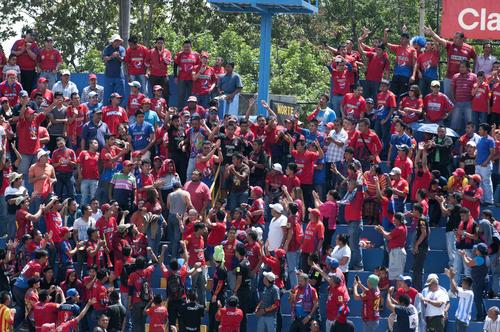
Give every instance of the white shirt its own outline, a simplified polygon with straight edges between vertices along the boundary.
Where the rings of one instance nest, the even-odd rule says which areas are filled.
[[[449,302],[449,297],[447,291],[440,287],[436,291],[432,292],[429,288],[425,288],[422,292],[423,297],[430,300],[435,301],[440,301],[444,303],[440,307],[436,307],[428,303],[425,303],[425,307],[424,316],[427,317],[439,316],[444,315],[445,307],[447,302]]]
[[[459,320],[464,323],[468,324],[471,318],[471,314],[473,302],[474,294],[472,290],[465,290],[461,287],[457,287],[459,302],[455,315],[457,320]]]
[[[328,136],[334,140],[342,142],[344,144],[340,146],[332,142],[329,142],[325,156],[327,162],[335,162],[342,161],[344,157],[344,152],[347,144],[348,136],[347,132],[342,128],[337,134],[336,130],[331,130]]]
[[[493,331],[491,332],[496,332],[500,331],[500,317],[499,315],[495,321],[493,321],[490,317],[486,317],[485,322],[483,328],[484,331],[489,331],[487,332]]]
[[[272,219],[269,226],[269,231],[268,238],[269,246],[268,251],[274,251],[280,248],[283,240],[283,236],[284,236],[282,227],[287,227],[287,216],[281,215],[280,217]]]
[[[96,221],[100,219],[101,216],[102,218],[102,212],[99,208],[96,213],[92,213],[91,218],[92,218]]]
[[[484,75],[490,75],[492,71],[492,69],[493,63],[497,61],[496,57],[490,54],[487,58],[483,55],[485,54],[477,56],[477,57],[475,61],[475,72],[477,75],[477,72],[482,71],[486,74]]]
[[[331,254],[331,257],[336,259],[339,263],[344,257],[348,257],[347,263],[343,265],[339,265],[339,268],[343,273],[348,272],[348,268],[351,256],[351,252],[350,248],[346,245],[343,247],[339,247],[339,245],[335,246]]]
[[[78,241],[86,241],[88,240],[87,229],[90,227],[95,227],[95,225],[96,221],[91,217],[90,216],[88,221],[86,221],[81,217],[77,219],[76,219],[73,225],[73,228],[77,230],[78,236]]]
[[[63,86],[62,82],[58,81],[53,85],[52,89],[53,93],[58,92],[62,92],[64,97],[67,98],[71,98],[71,94],[75,92],[79,93],[78,89],[75,83],[68,81],[67,85]]]

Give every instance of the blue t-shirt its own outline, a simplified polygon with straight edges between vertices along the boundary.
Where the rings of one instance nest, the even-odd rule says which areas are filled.
[[[405,133],[401,136],[397,134],[393,134],[391,137],[390,143],[393,148],[391,152],[390,161],[391,159],[391,161],[395,159],[397,155],[397,150],[396,146],[399,145],[405,144],[409,147],[413,146],[412,145],[411,138]]]
[[[146,112],[145,113],[145,122],[147,122],[153,126],[157,125],[161,122],[160,121],[158,114],[154,111],[150,110]]]
[[[477,266],[481,266],[485,264],[485,261],[484,257],[480,256],[476,256],[473,258],[476,265]]]
[[[424,78],[431,80],[438,80],[438,67],[436,66],[432,66],[424,70],[422,74]]]
[[[70,241],[63,241],[60,243],[61,247],[61,256],[60,256],[62,264],[65,264],[72,263],[69,256],[68,257],[67,252],[71,250],[71,246],[69,242]]]
[[[231,75],[227,74],[224,75],[220,77],[219,81],[219,85],[221,90],[224,91],[224,94],[230,94],[234,92],[237,88],[242,88],[243,86],[241,80],[241,78],[239,74],[233,72]]]
[[[308,129],[304,128],[300,128],[300,132],[304,137],[306,141],[307,144],[312,143],[317,140],[319,143],[321,147],[323,147],[325,142],[325,137],[318,132],[316,133],[310,133],[312,132]]]
[[[313,183],[316,184],[321,184],[325,183],[326,175],[325,159],[323,158],[316,160],[316,165],[323,165],[323,168],[319,170],[314,170]]]
[[[109,61],[105,63],[105,76],[113,78],[123,78],[124,76],[122,69],[122,62],[119,58],[114,58]],[[118,52],[122,60],[125,56],[125,49],[122,45],[117,48],[115,48],[110,44],[105,47],[102,53],[103,58],[107,56],[111,56],[114,52]]]
[[[144,124],[139,124],[136,122],[129,127],[129,134],[132,139],[132,145],[134,150],[141,150],[145,148],[149,143],[149,137],[153,132],[153,128],[151,124],[147,122],[142,123]]]
[[[81,138],[86,140],[87,145],[88,141],[95,138],[98,142],[99,150],[105,145],[105,141],[104,136],[110,133],[107,124],[101,121],[96,127],[95,122],[91,121],[83,125]]]
[[[488,136],[484,137],[481,137],[477,143],[476,146],[476,165],[480,165],[486,161],[490,153],[490,149],[494,149],[495,147],[495,142],[492,137]]]

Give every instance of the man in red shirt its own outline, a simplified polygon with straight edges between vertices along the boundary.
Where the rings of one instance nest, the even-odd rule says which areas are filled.
[[[341,115],[342,113],[342,118],[351,117],[357,120],[363,118],[366,111],[366,102],[362,95],[363,93],[363,88],[360,84],[354,89],[353,93],[347,93],[344,97],[340,105]]]
[[[393,165],[401,170],[401,177],[407,181],[407,183],[411,183],[411,178],[413,174],[413,162],[408,156],[410,150],[409,146],[405,144],[401,144],[396,146],[398,152]]]
[[[53,93],[48,87],[48,79],[44,77],[40,77],[37,82],[37,88],[33,90],[31,94],[30,93],[30,98],[35,101],[35,96],[37,92],[40,92],[44,101],[46,105],[47,106],[53,103],[54,98],[54,94]]]
[[[57,196],[63,199],[70,197],[74,197],[75,192],[73,171],[76,166],[76,157],[75,152],[71,149],[66,147],[66,140],[62,137],[58,137],[56,143],[58,148],[52,153],[51,163],[55,170],[57,182],[55,184],[54,191]]]
[[[33,305],[33,314],[35,326],[35,332],[42,332],[42,326],[47,323],[57,323],[57,313],[61,305],[52,301],[50,293],[54,292],[64,298],[64,293],[60,287],[56,286],[51,286],[50,290],[41,290],[38,296],[39,301]]]
[[[189,254],[188,267],[200,269],[195,272],[192,276],[192,288],[197,294],[199,303],[205,304],[205,291],[206,293],[207,268],[205,258],[205,244],[203,234],[206,228],[204,223],[199,222],[194,225],[194,233],[188,236],[185,241],[185,245]]]
[[[481,199],[483,198],[483,190],[480,186],[482,179],[479,174],[473,174],[470,178],[469,184],[464,187],[462,199],[462,206],[469,209],[471,217],[475,220],[479,220],[480,208]]]
[[[379,324],[380,314],[380,306],[382,300],[380,290],[378,286],[379,282],[379,277],[373,274],[368,277],[367,283],[368,287],[365,287],[361,282],[358,276],[355,277],[353,289],[354,293],[354,299],[362,301],[362,314],[363,331],[376,331]],[[358,287],[362,289],[362,293],[359,295]]]
[[[345,95],[350,92],[350,85],[348,80],[348,76],[351,71],[352,73],[352,67],[350,64],[346,64],[346,61],[340,57],[335,57],[335,66],[328,66],[331,73],[331,78],[333,82],[332,86],[331,95],[331,99],[330,103],[331,107],[334,111],[339,112],[340,110],[340,105]]]
[[[209,56],[208,52],[201,52],[201,64],[193,69],[193,83],[192,92],[197,98],[199,104],[205,108],[209,108],[209,104],[212,94],[214,88],[215,88],[217,81],[217,77],[214,70],[208,64]]]
[[[190,193],[191,200],[193,207],[197,210],[200,215],[206,215],[208,212],[208,208],[210,204],[211,200],[211,194],[210,189],[205,183],[201,182],[202,176],[200,170],[194,170],[192,174],[191,181],[186,182],[183,189]]]
[[[146,291],[152,291],[152,289],[143,289],[147,286],[145,283],[151,284],[151,276],[155,268],[155,265],[147,266],[146,257],[140,256],[136,258],[134,266],[135,266],[134,272],[129,275],[128,280],[129,309],[131,310],[132,331],[139,331],[144,328],[146,321],[146,317],[144,314],[144,310],[150,299],[144,297],[146,296],[151,297],[152,293],[146,294]]]
[[[380,233],[381,233],[388,242],[387,247],[389,251],[389,278],[391,281],[395,280],[404,273],[404,269],[406,261],[406,254],[405,247],[407,235],[407,230],[403,213],[398,212],[394,216],[394,226],[393,230],[389,232],[384,230],[382,226],[378,225],[374,228]]]
[[[77,165],[78,169],[78,174],[77,183],[79,183],[82,196],[81,204],[89,204],[91,199],[95,196],[97,189],[99,177],[99,153],[97,152],[98,146],[97,140],[89,140],[89,149],[80,152]]]
[[[216,320],[220,321],[219,332],[231,332],[240,331],[240,325],[245,315],[242,310],[237,307],[239,302],[237,296],[231,296],[228,301],[227,306],[223,308],[219,302],[219,309],[216,314]]]
[[[491,111],[491,106],[489,100],[490,92],[490,88],[486,80],[486,76],[483,71],[479,71],[476,75],[477,75],[477,82],[473,85],[472,90],[472,121],[478,129],[480,123],[487,122],[487,116]]]
[[[96,300],[92,298],[92,299],[88,300],[85,306],[81,312],[75,318],[65,321],[58,323],[56,328],[56,323],[47,323],[43,324],[41,328],[41,332],[70,332],[74,331],[78,329],[79,322],[85,317],[90,307],[95,304]]]
[[[164,37],[157,37],[155,41],[155,47],[149,50],[146,57],[145,62],[149,76],[149,84],[152,88],[153,86],[158,85],[162,87],[162,96],[168,101],[169,92],[168,85],[168,66],[171,64],[172,60],[171,52],[164,47]]]
[[[359,131],[357,129],[354,133],[351,139],[349,144],[354,150],[354,157],[361,163],[363,171],[367,171],[372,163],[379,163],[380,159],[379,155],[382,150],[382,143],[377,135],[374,131],[370,129],[370,119],[364,118],[359,121],[358,127]]]
[[[472,121],[472,102],[473,96],[472,92],[474,84],[477,82],[477,76],[469,71],[469,63],[466,61],[462,61],[459,66],[459,72],[452,77],[452,93],[455,104],[454,112],[452,113],[450,126],[460,134],[464,133],[465,123]]]
[[[431,93],[424,97],[424,110],[425,120],[428,122],[442,124],[444,120],[448,118],[449,113],[453,111],[454,105],[446,95],[440,92],[440,82],[436,80],[431,82]]]
[[[81,140],[82,128],[85,123],[88,122],[88,116],[89,110],[86,104],[82,104],[79,95],[76,91],[71,94],[71,102],[67,109],[67,115],[68,119],[67,126],[67,135],[69,140],[68,145],[74,149],[77,149],[81,144]]]
[[[36,74],[37,55],[39,51],[37,44],[35,40],[35,32],[30,29],[26,30],[23,38],[16,41],[12,46],[11,53],[17,56],[17,63],[21,70],[21,83],[24,89],[30,93],[33,88],[33,84],[35,80]]]
[[[192,44],[190,40],[185,40],[182,47],[182,51],[176,54],[174,60],[174,72],[176,84],[178,85],[178,96],[179,106],[181,107],[185,106],[186,98],[192,95],[193,79],[193,71],[195,67],[200,65],[201,63],[200,57],[198,53],[192,51]]]
[[[53,40],[51,36],[47,36],[44,41],[44,48],[40,49],[38,55],[38,66],[40,70],[40,77],[45,77],[48,81],[48,87],[51,88],[57,80],[57,73],[62,62],[62,58],[59,51],[53,47]]]
[[[376,110],[373,111],[374,115],[372,119],[374,122],[374,129],[380,138],[383,144],[383,148],[382,155],[385,156],[389,149],[391,138],[391,122],[392,116],[397,107],[396,96],[393,92],[389,90],[389,86],[390,82],[388,80],[382,79],[380,83],[380,91],[376,97]],[[389,160],[390,157],[386,158]]]
[[[307,262],[310,255],[314,253],[320,255],[323,242],[325,229],[321,215],[320,211],[318,209],[314,209],[308,208],[309,216],[309,222],[306,227],[303,240],[301,247],[300,264],[301,270],[306,273],[308,273],[310,268]]]
[[[110,101],[111,101],[110,105],[103,107],[102,111],[103,113],[102,117],[102,121],[106,123],[112,135],[117,136],[118,134],[118,128],[119,124],[128,122],[128,117],[126,112],[120,105],[122,98],[122,96],[117,93],[112,93],[110,97]]]
[[[129,124],[132,124],[136,122],[135,117],[135,112],[141,108],[142,102],[146,96],[140,92],[141,88],[144,88],[139,81],[133,81],[129,83],[130,91],[127,103],[127,115],[129,120]]]
[[[409,191],[409,185],[407,181],[402,176],[402,172],[400,168],[394,167],[389,174],[391,181],[391,186],[393,190],[394,195],[395,208],[395,212],[404,212],[404,205],[406,201]]]
[[[358,48],[361,53],[361,57],[367,59],[367,64],[365,77],[366,79],[365,83],[364,96],[366,98],[376,99],[376,95],[379,88],[379,84],[382,78],[389,78],[390,65],[387,53],[385,50],[385,44],[380,44],[375,47],[374,51],[367,50],[363,47],[363,43],[367,36],[367,34],[363,34],[358,40]]]
[[[465,35],[461,32],[456,32],[453,39],[453,42],[444,39],[438,35],[429,27],[425,27],[423,32],[433,38],[435,42],[439,44],[447,50],[447,70],[446,77],[444,80],[444,94],[450,98],[452,98],[452,78],[459,70],[459,66],[462,61],[475,61],[476,57],[475,51],[473,47],[465,43]]]
[[[163,300],[161,295],[157,294],[154,298],[153,302],[149,303],[145,310],[146,315],[150,317],[149,326],[149,331],[154,332],[164,332],[168,316],[168,311],[166,307],[162,305]]]
[[[97,301],[93,305],[93,310],[90,317],[89,322],[89,330],[93,330],[96,324],[99,317],[106,312],[108,306],[109,300],[108,291],[104,284],[109,280],[111,281],[108,271],[105,269],[101,269],[97,271],[96,278],[92,286],[91,297]]]
[[[137,36],[130,36],[128,40],[128,48],[126,49],[125,56],[123,61],[124,65],[124,70],[125,74],[128,79],[128,82],[136,81],[140,82],[141,86],[140,91],[143,93],[147,93],[146,76],[146,67],[145,60],[147,55],[149,51],[147,47],[138,43],[138,39]]]
[[[22,85],[17,80],[17,75],[15,71],[9,70],[6,75],[6,80],[0,83],[0,97],[5,97],[8,99],[10,107],[14,107],[18,102],[20,94],[23,89]]]

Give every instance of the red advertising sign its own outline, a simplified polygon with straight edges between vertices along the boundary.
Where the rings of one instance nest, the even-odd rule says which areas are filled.
[[[500,40],[500,0],[443,0],[443,6],[441,36],[448,38],[452,38],[457,31],[463,32],[466,38],[489,40]]]

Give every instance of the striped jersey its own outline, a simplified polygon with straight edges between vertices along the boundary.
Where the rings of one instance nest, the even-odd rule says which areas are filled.
[[[459,301],[457,309],[455,314],[457,319],[466,324],[469,324],[471,318],[471,314],[473,302],[474,294],[472,290],[465,290],[461,287],[457,287]]]
[[[5,305],[4,304],[0,304],[0,332],[9,332],[11,327],[13,327],[13,316],[10,309]]]

